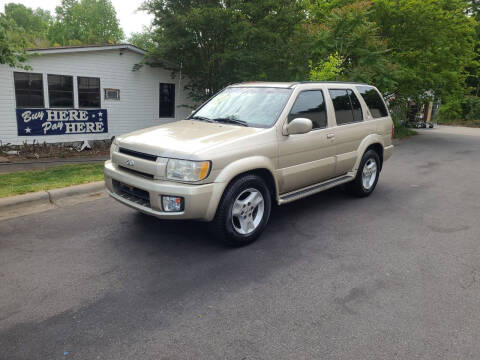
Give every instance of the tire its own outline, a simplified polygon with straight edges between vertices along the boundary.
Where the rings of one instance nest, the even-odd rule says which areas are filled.
[[[364,153],[358,170],[355,179],[351,182],[347,184],[347,191],[352,195],[358,197],[366,197],[370,195],[374,190],[378,181],[381,168],[381,163],[380,158],[377,152],[371,149]],[[369,176],[367,175],[373,173]]]
[[[215,218],[209,225],[211,233],[220,241],[229,246],[236,247],[248,245],[257,239],[266,227],[270,216],[272,203],[271,197],[271,193],[264,180],[260,177],[256,175],[250,174],[241,177],[233,181],[225,190],[216,212]]]

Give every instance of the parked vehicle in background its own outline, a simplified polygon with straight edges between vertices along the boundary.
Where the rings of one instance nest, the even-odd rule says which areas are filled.
[[[376,88],[367,84],[323,82],[264,83],[253,82],[229,86],[198,108],[188,119],[138,131],[116,138],[112,144],[111,157],[105,164],[105,181],[109,194],[118,201],[142,212],[164,219],[194,219],[208,221],[213,234],[226,243],[236,246],[248,244],[257,239],[267,225],[273,202],[281,205],[345,183],[350,194],[362,197],[369,196],[375,189],[383,163],[392,155],[393,124],[382,97]]]

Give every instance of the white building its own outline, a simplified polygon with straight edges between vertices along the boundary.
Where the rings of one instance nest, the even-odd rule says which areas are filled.
[[[13,144],[32,143],[33,141],[54,143],[84,140],[101,140],[132,131],[184,118],[190,114],[192,103],[183,91],[184,81],[178,77],[173,79],[168,70],[146,65],[134,71],[132,67],[142,61],[146,52],[132,45],[122,44],[121,45],[62,47],[35,50],[28,63],[33,69],[27,70],[10,68],[6,65],[0,65],[0,142]]]

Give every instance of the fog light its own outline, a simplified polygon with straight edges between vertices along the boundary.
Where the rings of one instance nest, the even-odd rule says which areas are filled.
[[[179,212],[183,211],[184,207],[184,200],[182,197],[166,196],[162,196],[163,210],[166,212]]]

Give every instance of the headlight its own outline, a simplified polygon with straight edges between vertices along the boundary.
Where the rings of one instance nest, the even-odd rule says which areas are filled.
[[[112,142],[110,149],[110,159],[112,158],[113,152],[118,152],[119,148],[117,141],[117,140],[115,137],[114,140]]]
[[[193,161],[174,159],[169,159],[167,166],[167,179],[173,180],[190,182],[199,181],[204,179],[208,176],[210,169],[210,161]]]

